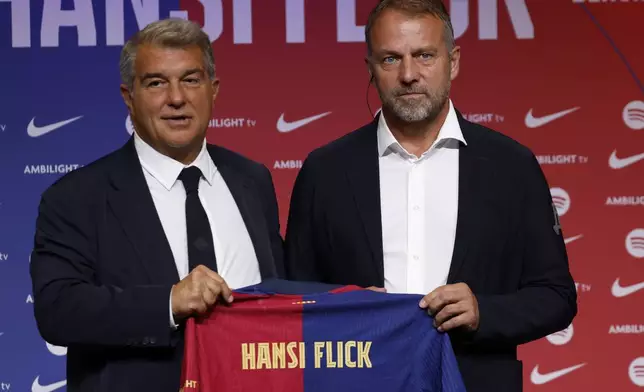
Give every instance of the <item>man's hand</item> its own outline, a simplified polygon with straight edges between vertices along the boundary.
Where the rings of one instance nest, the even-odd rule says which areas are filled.
[[[233,301],[231,290],[221,276],[203,265],[199,265],[191,271],[189,275],[173,286],[171,302],[173,315],[176,321],[182,320],[194,314],[203,314],[210,310],[217,301],[220,298],[229,303]]]
[[[385,288],[383,287],[370,286],[365,288],[368,290],[379,292],[385,293],[387,292]]]
[[[421,308],[428,309],[429,313],[434,316],[434,325],[441,332],[448,331],[458,327],[463,327],[469,331],[474,331],[478,329],[479,323],[479,314],[478,303],[476,298],[467,284],[463,283],[442,286],[429,293],[420,301],[419,305]]]

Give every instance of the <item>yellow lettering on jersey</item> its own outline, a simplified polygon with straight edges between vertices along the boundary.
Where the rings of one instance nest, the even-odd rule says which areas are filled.
[[[263,369],[261,368],[271,369],[269,346],[269,343],[257,343],[258,349],[257,369]]]
[[[304,342],[275,342],[271,343],[241,343],[242,367],[243,370],[278,369],[282,369],[305,368],[305,354],[306,348]]]
[[[315,360],[314,364],[315,368],[322,368],[322,358],[325,358],[325,368],[340,368],[344,367],[351,368],[371,368],[372,364],[370,358],[370,349],[373,342],[352,341],[338,342],[325,341],[327,342],[314,342],[314,346]]]

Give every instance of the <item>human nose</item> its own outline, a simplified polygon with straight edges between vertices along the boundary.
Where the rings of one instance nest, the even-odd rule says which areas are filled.
[[[404,56],[401,60],[399,71],[399,77],[401,81],[405,84],[410,84],[418,80],[419,70],[418,64],[414,60],[411,56]]]
[[[168,96],[168,104],[172,106],[177,107],[183,106],[186,100],[185,96],[185,92],[181,84],[177,82],[178,83],[169,83]]]

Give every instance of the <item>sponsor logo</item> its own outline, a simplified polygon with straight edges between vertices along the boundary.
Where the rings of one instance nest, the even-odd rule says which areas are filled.
[[[591,289],[591,285],[577,282],[575,282],[575,286],[576,290],[577,293],[584,292],[589,292]]]
[[[571,237],[569,237],[564,239],[565,244],[568,244],[573,242],[583,237],[583,234],[581,234]]]
[[[622,117],[626,125],[630,128],[635,130],[639,130],[644,129],[644,101],[635,100],[628,103],[624,108],[622,113]]]
[[[0,261],[7,261],[8,259],[8,255],[9,257],[8,253],[0,253]]]
[[[609,334],[640,334],[644,333],[644,324],[632,324],[628,325],[624,324],[622,325],[612,324],[609,329]]]
[[[75,42],[66,44],[75,44],[80,47],[111,46],[123,46],[126,35],[126,20],[136,20],[138,29],[161,18],[172,17],[187,19],[197,19],[187,11],[162,9],[159,0],[134,1],[132,7],[124,7],[122,2],[104,2],[110,6],[103,16],[104,21],[98,24],[91,0],[75,0],[73,9],[64,9],[61,1],[43,1],[37,10],[34,2],[24,1],[10,1],[10,29],[12,48],[29,48],[38,44],[42,47],[60,47],[60,32],[71,28],[76,34]],[[498,1],[490,2],[479,13],[470,13],[468,2],[453,1],[450,10],[455,39],[460,38],[473,25],[477,26],[476,32],[481,40],[498,40],[500,19],[508,18],[512,28],[507,30],[519,39],[535,39],[535,28],[525,0],[505,1],[505,7],[499,11]],[[254,30],[253,5],[261,2],[241,1],[237,0],[229,2],[198,0],[203,11],[203,29],[214,42],[222,36],[225,27],[234,44],[252,44],[255,36],[263,32]],[[355,1],[346,1],[338,10],[335,21],[327,20],[322,23],[338,26],[333,31],[337,42],[364,42],[364,26],[356,23],[359,18]],[[305,22],[306,0],[288,0],[285,5],[285,43],[306,43],[306,27],[316,28]],[[224,6],[231,7],[226,11],[232,14],[232,23],[224,25]],[[31,15],[42,15],[35,26]],[[40,43],[34,44],[31,37],[40,37]],[[472,15],[478,15],[478,21],[470,22]],[[99,26],[104,26],[104,31],[97,30]]]
[[[561,118],[569,114],[574,112],[580,108],[576,107],[554,113],[541,116],[534,116],[532,107],[525,116],[525,123],[526,127],[531,128],[537,128],[545,125],[551,122]]]
[[[546,338],[551,344],[556,345],[564,345],[570,342],[574,334],[573,324],[571,324],[563,330],[557,332],[549,335]]]
[[[302,119],[290,122],[284,119],[284,113],[281,114],[277,122],[277,130],[281,133],[286,133],[291,132],[297,129],[309,124],[322,118],[330,114],[332,112],[326,112],[319,114],[315,115]]]
[[[609,167],[613,169],[621,169],[629,166],[643,159],[644,159],[644,152],[639,154],[628,156],[629,157],[618,158],[616,154],[616,149],[611,154],[609,158]]]
[[[627,235],[625,243],[628,253],[632,256],[638,258],[644,258],[644,229],[639,228],[633,230]]]
[[[571,200],[569,194],[563,189],[558,187],[550,188],[551,197],[557,213],[559,217],[563,216],[570,210]]]
[[[65,174],[77,169],[84,165],[78,164],[42,164],[40,165],[26,165],[23,174]]]
[[[6,383],[2,382],[1,384],[0,382],[0,391],[10,391],[11,387],[11,385],[10,383]]]
[[[644,196],[608,196],[605,205],[620,206],[633,206],[644,205]]]
[[[38,375],[32,384],[32,392],[52,392],[66,386],[67,382],[64,380],[57,382],[49,384],[43,385],[41,385],[39,380],[39,376]]]
[[[635,385],[640,387],[644,386],[644,357],[639,357],[632,361],[629,367],[628,373],[631,380]]]
[[[32,137],[39,137],[47,134],[58,129],[75,121],[76,121],[84,116],[80,116],[73,118],[50,124],[42,126],[35,126],[35,116],[28,125],[27,130],[28,135]]]
[[[504,122],[505,116],[493,113],[464,113],[463,116],[468,121],[476,123],[500,123]]]
[[[553,154],[551,155],[537,155],[536,157],[539,163],[543,165],[558,165],[579,164],[583,164],[588,163],[588,156],[581,156],[574,154]]]
[[[273,165],[273,169],[299,169],[302,167],[303,161],[301,160],[276,160]]]
[[[26,303],[30,303],[33,304],[34,302],[33,296],[30,294],[29,294],[26,299]]]
[[[209,122],[209,128],[233,128],[252,127],[256,127],[256,120],[249,119],[245,118],[219,118],[215,119],[211,119]]]
[[[4,132],[7,129],[7,125],[5,124],[0,124],[0,132]]]
[[[619,298],[623,297],[628,296],[644,288],[644,281],[642,282],[626,286],[620,285],[620,278],[617,278],[614,282],[611,288],[611,292],[614,297]]]
[[[46,343],[46,344],[48,351],[52,354],[56,356],[65,356],[67,353],[67,347],[57,346],[51,344],[47,342]]]
[[[546,373],[539,373],[539,365],[536,365],[532,371],[530,378],[532,383],[536,385],[541,385],[552,381],[563,376],[572,372],[584,366],[586,364],[584,363],[576,365],[562,369]]]

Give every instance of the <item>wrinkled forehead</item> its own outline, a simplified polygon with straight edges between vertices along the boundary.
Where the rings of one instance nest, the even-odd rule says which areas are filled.
[[[391,52],[400,54],[414,52],[419,50],[438,49],[442,46],[445,46],[444,35],[444,23],[439,19],[429,14],[419,15],[411,15],[396,11],[386,11],[375,21],[371,33],[371,43],[372,51],[376,53]]]

